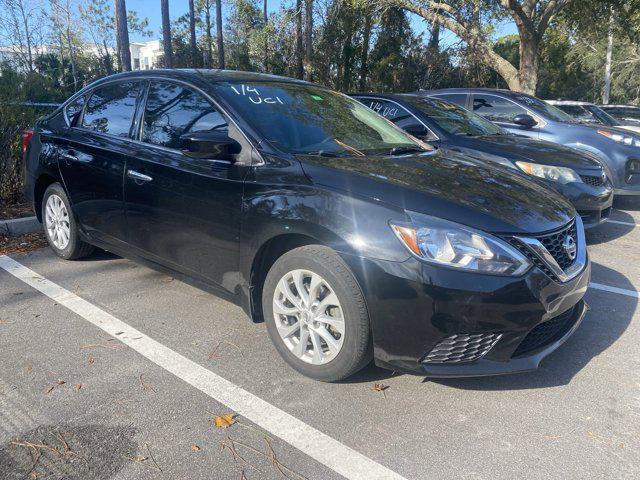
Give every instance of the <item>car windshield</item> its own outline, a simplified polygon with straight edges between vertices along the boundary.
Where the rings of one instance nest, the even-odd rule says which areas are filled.
[[[558,108],[545,102],[544,101],[532,96],[524,94],[516,94],[513,98],[529,108],[553,121],[575,123],[579,123],[577,120]]]
[[[440,100],[425,98],[407,98],[407,102],[422,112],[441,129],[449,134],[465,136],[477,136],[506,134],[506,131],[486,119],[455,104]]]
[[[301,154],[345,154],[362,155],[366,153],[416,150],[431,149],[428,145],[417,141],[390,122],[357,101],[336,92],[309,84],[280,82],[222,82],[217,84],[219,93],[264,139],[282,151]]]
[[[586,107],[599,121],[606,125],[611,126],[619,126],[622,124],[618,120],[597,106],[595,105],[590,105]]]

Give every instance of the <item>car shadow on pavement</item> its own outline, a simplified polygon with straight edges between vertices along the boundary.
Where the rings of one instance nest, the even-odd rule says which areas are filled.
[[[598,226],[592,228],[585,231],[586,239],[588,245],[595,245],[609,242],[626,235],[633,231],[636,227],[636,222],[633,216],[623,211],[616,211],[615,216],[610,219],[619,222],[624,222],[624,224],[609,222],[608,221]]]
[[[616,196],[614,200],[613,207],[619,212],[621,210],[636,211],[640,211],[640,196]]]
[[[604,352],[620,338],[630,324],[640,299],[592,289],[593,295],[586,300],[591,301],[590,310],[583,322],[577,330],[559,349],[543,360],[538,370],[526,373],[502,376],[455,379],[425,379],[425,382],[433,382],[459,389],[495,391],[545,388],[565,385],[569,384],[575,375],[588,365],[591,360]],[[609,268],[594,263],[592,269],[608,279],[608,284],[631,291],[637,291],[627,277]]]

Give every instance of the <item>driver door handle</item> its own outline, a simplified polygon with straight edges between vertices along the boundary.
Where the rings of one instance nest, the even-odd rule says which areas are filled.
[[[154,179],[152,177],[141,173],[134,170],[127,170],[127,176],[132,179],[136,181],[136,183],[150,182]]]

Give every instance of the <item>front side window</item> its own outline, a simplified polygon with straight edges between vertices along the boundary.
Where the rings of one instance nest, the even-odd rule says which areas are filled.
[[[315,153],[319,152],[361,155],[365,152],[383,151],[387,152],[396,147],[410,147],[430,149],[426,144],[418,143],[399,128],[393,125],[356,100],[330,90],[312,85],[273,81],[242,83],[220,82],[217,86],[219,94],[268,142],[283,151],[294,153]]]
[[[136,108],[136,102],[141,89],[141,82],[127,82],[107,86],[96,89],[89,98],[82,122],[83,127],[102,133],[128,138]]]
[[[365,98],[361,98],[360,101],[367,106],[380,115],[386,118],[402,129],[408,131],[416,131],[425,128],[423,124],[413,115],[403,107],[394,102],[382,99]],[[435,135],[427,129],[430,139],[435,137]]]
[[[526,106],[535,112],[553,121],[565,122],[569,122],[573,121],[570,115],[564,112],[558,108],[544,101],[530,95],[520,93],[512,97],[517,101]]]
[[[474,94],[473,107],[474,112],[491,121],[506,123],[512,123],[515,116],[522,114],[528,114],[527,110],[523,108],[511,101],[497,96],[490,95]]]
[[[423,113],[441,129],[447,133],[454,135],[477,136],[505,134],[506,132],[501,128],[482,117],[452,103],[430,98],[414,98],[405,100]]]
[[[224,118],[204,96],[184,86],[169,82],[152,82],[150,85],[145,108],[142,137],[142,141],[161,146],[179,150],[180,136],[187,133],[216,130],[227,130],[228,126]]]

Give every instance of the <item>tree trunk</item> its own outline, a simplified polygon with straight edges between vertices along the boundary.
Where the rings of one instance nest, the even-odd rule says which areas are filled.
[[[312,74],[313,46],[313,0],[305,0],[305,61],[304,76],[306,81],[311,81],[313,76]]]
[[[189,21],[190,39],[191,61],[193,69],[198,67],[198,55],[196,41],[195,18],[194,4],[194,0],[189,0]]]
[[[172,42],[170,25],[169,6],[169,0],[161,0],[162,31],[163,35],[164,68],[173,68],[172,47]]]
[[[371,30],[372,28],[372,20],[371,15],[368,10],[365,15],[364,24],[362,46],[361,62],[359,83],[358,88],[361,92],[364,92],[366,87],[366,81],[368,73],[368,56]]]
[[[519,49],[520,59],[520,63],[518,75],[519,90],[530,95],[535,95],[537,85],[539,65],[539,40],[537,34],[532,32],[528,32],[520,35],[520,45]]]
[[[217,46],[218,68],[223,69],[225,68],[224,50],[224,46],[222,26],[222,15],[221,0],[216,0],[216,22]]]
[[[212,68],[212,46],[211,27],[211,23],[210,12],[211,4],[210,0],[205,0],[205,32],[206,42],[204,60],[205,68],[209,69]]]
[[[117,45],[119,61],[119,67],[121,71],[131,71],[131,57],[130,53],[128,29],[127,21],[126,4],[125,0],[115,0],[115,11],[116,33]]]
[[[264,50],[263,57],[263,67],[265,72],[269,71],[268,63],[269,65],[268,44],[268,40],[265,29],[264,42],[263,46]],[[264,28],[266,29],[268,22],[268,10],[267,12],[268,4],[268,0],[263,0],[263,20]]]
[[[611,9],[608,32],[608,38],[606,54],[604,86],[602,100],[603,104],[608,104],[610,100],[610,96],[612,76],[612,63],[614,27],[615,22],[613,9]]]
[[[303,43],[302,12],[302,0],[296,0],[296,10],[295,14],[296,20],[295,59],[296,64],[295,67],[295,74],[297,79],[303,79],[304,75],[303,56]]]
[[[31,29],[28,24],[27,14],[24,9],[24,5],[22,1],[17,3],[20,10],[23,23],[25,30],[25,39],[27,44],[27,48],[28,68],[31,73],[34,69],[33,60],[32,46],[31,33]]]
[[[438,52],[439,50],[440,29],[440,25],[435,19],[432,23],[431,34],[428,45],[428,48],[433,51]]]

